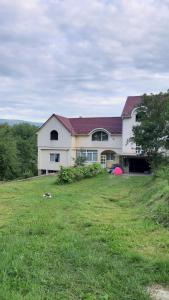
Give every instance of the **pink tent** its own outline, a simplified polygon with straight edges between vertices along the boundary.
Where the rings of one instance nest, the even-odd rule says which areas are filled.
[[[113,172],[114,175],[122,175],[123,173],[122,169],[120,167],[116,167]]]

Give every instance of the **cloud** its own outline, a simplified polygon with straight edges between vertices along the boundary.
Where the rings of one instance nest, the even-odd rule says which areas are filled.
[[[44,120],[53,112],[67,116],[80,115],[119,115],[127,95],[134,95],[152,92],[164,91],[168,89],[169,75],[169,44],[168,40],[169,24],[168,20],[169,10],[169,1],[149,0],[116,0],[112,1],[106,0],[95,0],[82,2],[81,0],[31,0],[27,1],[15,0],[0,0],[1,9],[0,14],[1,25],[0,32],[0,106],[1,118],[5,116],[31,120]]]

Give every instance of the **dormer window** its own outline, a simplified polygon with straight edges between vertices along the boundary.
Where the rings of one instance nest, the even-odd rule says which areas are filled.
[[[52,130],[50,133],[50,140],[58,140],[58,132],[56,130]]]
[[[108,139],[108,134],[106,132],[102,131],[97,131],[93,133],[92,136],[92,141],[107,141]]]

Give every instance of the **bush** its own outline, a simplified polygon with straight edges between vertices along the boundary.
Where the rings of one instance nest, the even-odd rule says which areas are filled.
[[[154,176],[155,180],[157,178],[165,180],[167,180],[168,182],[169,185],[169,166],[166,164],[167,165],[162,164],[154,171]]]
[[[89,178],[95,176],[100,173],[104,171],[100,164],[95,163],[95,164],[88,165],[84,166],[78,166],[74,167],[66,168],[61,167],[61,169],[57,177],[57,183],[60,184],[70,183],[78,181],[85,178]]]
[[[149,184],[143,191],[139,197],[140,201],[142,201],[144,205],[144,207],[147,211],[148,212],[148,216],[152,218],[155,222],[162,225],[166,227],[169,227],[169,168],[166,164],[166,166],[163,164],[158,167],[158,169],[154,170],[153,177],[154,178],[150,179]]]
[[[75,166],[84,166],[86,159],[87,158],[83,157],[78,156],[75,160]]]

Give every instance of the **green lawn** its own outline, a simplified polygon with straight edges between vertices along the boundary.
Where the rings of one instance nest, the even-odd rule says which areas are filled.
[[[151,177],[114,177],[110,175],[104,174],[71,185],[59,186],[55,184],[56,177],[44,177],[29,181],[0,184],[0,300],[40,299],[77,300],[83,299],[90,300],[143,300],[150,299],[146,292],[146,287],[154,283],[169,284],[169,230],[151,221],[145,208],[138,200],[143,189],[146,189]],[[49,192],[53,195],[52,199],[42,199],[43,192]]]

